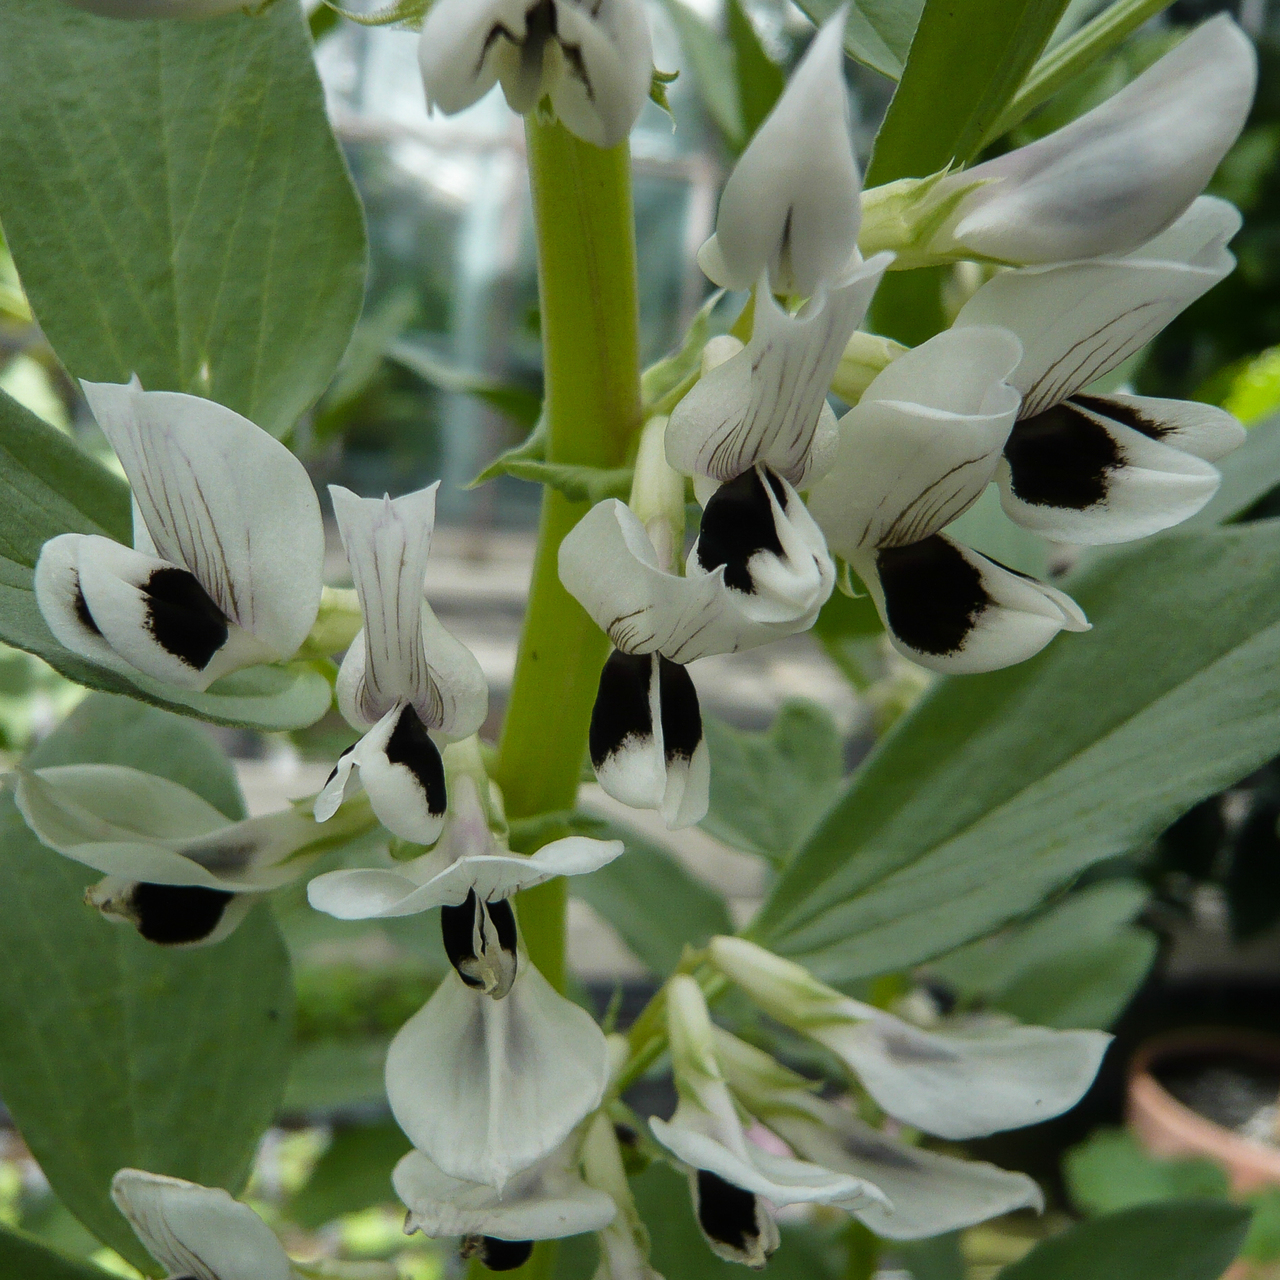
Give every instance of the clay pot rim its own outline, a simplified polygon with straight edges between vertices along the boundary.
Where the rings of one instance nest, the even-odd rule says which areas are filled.
[[[1172,1057],[1208,1057],[1217,1052],[1234,1053],[1280,1069],[1280,1035],[1251,1029],[1204,1024],[1154,1036],[1142,1042],[1132,1055],[1126,1072],[1130,1080],[1143,1076],[1155,1078],[1152,1071],[1154,1065]],[[1194,1115],[1200,1114],[1183,1107]],[[1199,1117],[1212,1124],[1206,1117]]]

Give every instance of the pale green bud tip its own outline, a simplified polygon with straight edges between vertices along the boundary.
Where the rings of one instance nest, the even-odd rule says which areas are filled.
[[[720,1071],[715,1057],[712,1023],[704,995],[696,980],[687,975],[677,975],[669,981],[667,991],[667,1020],[673,1067],[677,1078],[697,1076],[720,1080]]]
[[[856,405],[875,377],[892,362],[910,348],[892,339],[856,330],[850,338],[842,355],[831,385],[831,390],[851,406]]]
[[[842,1007],[849,1003],[842,993],[819,982],[801,965],[784,959],[745,939],[721,936],[712,940],[709,949],[710,959],[717,969],[746,992],[763,1010],[785,1024],[801,1029],[838,1018]]]
[[[463,779],[468,779],[473,786],[475,794],[489,826],[496,834],[505,836],[508,830],[501,791],[489,777],[485,762],[483,745],[476,733],[445,746],[441,753],[448,789],[451,796]]]
[[[329,656],[340,653],[348,649],[363,625],[363,617],[357,593],[354,589],[326,587],[322,590],[320,607],[315,622],[302,647],[302,654]]]
[[[660,567],[665,570],[671,569],[683,544],[684,532],[684,478],[667,463],[665,447],[666,416],[656,415],[648,420],[642,432],[637,454],[629,505],[646,529],[657,553]]]

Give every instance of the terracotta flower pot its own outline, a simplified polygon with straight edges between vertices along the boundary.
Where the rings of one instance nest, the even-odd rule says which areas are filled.
[[[1266,1185],[1280,1185],[1280,1148],[1249,1139],[1195,1112],[1171,1095],[1154,1075],[1152,1069],[1176,1059],[1184,1061],[1201,1057],[1211,1061],[1226,1054],[1280,1070],[1280,1039],[1231,1029],[1206,1028],[1162,1036],[1143,1045],[1132,1059],[1127,1090],[1127,1118],[1132,1131],[1153,1155],[1165,1157],[1207,1157],[1222,1167],[1229,1176],[1232,1193],[1243,1195]]]

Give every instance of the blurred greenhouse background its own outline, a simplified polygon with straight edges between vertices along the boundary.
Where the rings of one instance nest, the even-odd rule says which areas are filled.
[[[357,23],[318,6],[311,21],[330,113],[365,204],[372,256],[364,316],[336,379],[292,440],[319,488],[333,481],[374,496],[444,480],[428,594],[443,621],[477,653],[495,695],[484,737],[494,737],[511,675],[532,555],[539,488],[509,476],[468,487],[496,454],[522,441],[537,421],[541,396],[536,276],[521,122],[495,93],[454,118],[426,115],[412,31]],[[1172,1008],[1280,1034],[1279,776],[1271,769],[1196,810],[1155,847],[1105,865],[1031,923],[943,960],[901,997],[998,1007],[1048,1025],[1112,1025],[1129,1045],[1169,1024]],[[262,1151],[249,1198],[282,1230],[291,1253],[391,1262],[405,1280],[461,1274],[449,1248],[402,1236],[386,1173],[407,1145],[384,1111],[381,1060],[390,1032],[420,1005],[446,967],[435,932],[412,918],[353,927],[308,910],[301,886],[278,904],[298,976],[298,1055],[284,1114]],[[764,116],[813,27],[791,0],[651,0],[656,66],[680,74],[667,88],[671,114],[650,103],[632,137],[641,274],[642,361],[648,365],[675,346],[709,294],[693,255],[713,227],[719,187],[745,134]],[[1020,145],[1092,107],[1157,58],[1185,26],[1227,8],[1257,40],[1263,69],[1253,119],[1210,187],[1244,212],[1236,273],[1187,311],[1119,375],[1140,392],[1211,400],[1254,425],[1280,409],[1280,3],[1179,0],[1094,70],[1069,85],[1003,144]],[[703,660],[697,673],[715,751],[736,752],[762,770],[786,767],[802,820],[841,780],[824,776],[803,744],[840,736],[849,768],[925,686],[927,676],[837,621],[762,652]],[[1120,1130],[1123,1068],[1113,1061],[1080,1109],[1050,1126],[972,1148],[1035,1173],[1057,1196],[1048,1218],[989,1224],[933,1255],[904,1250],[891,1275],[929,1280],[979,1280],[1019,1255],[1069,1207],[1085,1215],[1187,1189],[1225,1196],[1226,1179],[1204,1162],[1157,1163]],[[626,1020],[647,992],[649,966],[668,968],[679,951],[679,921],[665,938],[629,925],[603,877],[586,877],[571,912],[571,955],[579,997]],[[104,457],[108,448],[32,320],[8,254],[0,252],[0,388]],[[746,919],[763,892],[768,863],[720,844],[740,797],[714,796],[711,818],[678,840],[628,814],[630,843],[651,859],[679,861],[697,894],[722,896],[735,923]],[[354,736],[334,714],[306,733],[270,738],[223,730],[252,812],[266,812],[318,788],[335,748]],[[30,656],[0,649],[0,748],[12,757],[49,730],[84,694]],[[0,1218],[133,1276],[126,1264],[110,1260],[57,1203],[11,1130],[0,1129]],[[696,1232],[679,1182],[657,1167],[638,1183],[645,1216],[673,1223],[654,1263],[671,1280],[684,1276],[674,1257]],[[838,1223],[799,1214],[771,1276],[838,1277],[828,1258]],[[1262,1190],[1250,1249],[1254,1276],[1280,1275],[1280,1192]],[[864,154],[893,87],[885,76],[850,65]],[[560,1274],[588,1278],[594,1265],[576,1241],[564,1251]],[[957,309],[979,281],[958,269],[946,285],[947,304]],[[1060,37],[1103,7],[1097,0],[1074,0]],[[589,800],[605,824],[621,813],[595,791]],[[341,551],[331,530],[332,582],[341,583]],[[1273,1102],[1280,1072],[1254,1089]],[[982,509],[966,517],[980,546]],[[646,860],[629,860],[642,892]],[[730,1273],[707,1255],[706,1277]],[[810,0],[815,16],[835,6]]]

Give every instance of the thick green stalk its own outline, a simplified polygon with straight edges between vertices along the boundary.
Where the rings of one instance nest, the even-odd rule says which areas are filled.
[[[558,123],[540,121],[534,113],[526,117],[527,150],[537,241],[549,461],[612,468],[625,462],[641,427],[637,272],[628,144],[604,152],[574,137]],[[608,647],[606,638],[558,581],[558,545],[588,508],[545,489],[531,587],[495,774],[511,819],[574,807],[598,677]],[[519,896],[519,921],[532,962],[559,988],[563,989],[566,896],[563,881],[554,881]],[[526,1280],[545,1280],[554,1272],[554,1245],[541,1244],[528,1264],[511,1274]]]

